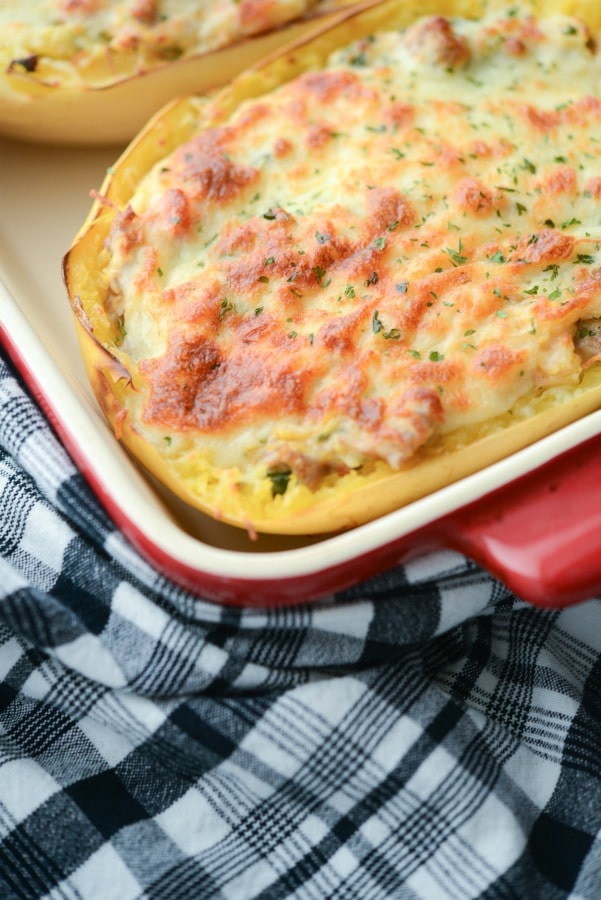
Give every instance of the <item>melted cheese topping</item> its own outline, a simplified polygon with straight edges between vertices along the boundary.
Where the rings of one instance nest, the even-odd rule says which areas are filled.
[[[271,474],[275,492],[284,488],[289,473],[311,488],[327,476],[382,461],[393,470],[454,431],[472,429],[513,410],[527,416],[530,403],[545,390],[578,383],[585,368],[598,359],[594,323],[601,314],[601,62],[583,25],[568,17],[538,21],[510,16],[479,21],[426,18],[402,33],[381,33],[335,54],[324,71],[310,71],[258,100],[245,102],[224,126],[202,131],[152,170],[114,222],[107,244],[108,304],[120,353],[134,359],[144,384],[138,414],[146,437],[173,453],[190,452],[219,467],[235,467],[242,482]]]
[[[68,79],[79,70],[82,74],[100,59],[105,63],[107,54],[134,53],[141,67],[220,49],[245,37],[269,31],[302,16],[314,7],[317,0],[190,0],[26,0],[10,0],[0,4],[0,60],[16,71],[34,71],[41,75]]]

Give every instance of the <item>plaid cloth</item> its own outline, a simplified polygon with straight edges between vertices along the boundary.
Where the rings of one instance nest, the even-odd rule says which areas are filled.
[[[221,608],[176,588],[137,556],[103,512],[10,367],[0,361],[0,898],[100,898],[362,898],[598,898],[601,894],[601,603],[595,599],[566,611],[542,611],[525,604],[463,557],[449,551],[426,556],[313,605],[270,611]]]

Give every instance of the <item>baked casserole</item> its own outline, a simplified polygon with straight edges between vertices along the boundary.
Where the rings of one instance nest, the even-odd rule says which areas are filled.
[[[245,73],[209,102],[191,96],[169,106],[139,135],[108,175],[65,261],[65,275],[91,384],[118,437],[145,467],[188,503],[251,532],[312,533],[349,528],[397,508],[483,467],[598,407],[601,401],[601,61],[596,42],[601,13],[593,4],[548,3],[541,18],[532,4],[384,1],[349,13],[335,25]]]

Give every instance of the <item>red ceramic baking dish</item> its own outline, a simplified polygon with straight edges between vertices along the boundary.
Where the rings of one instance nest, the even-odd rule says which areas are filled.
[[[592,597],[601,590],[601,525],[598,452],[601,448],[601,411],[595,412],[503,460],[388,515],[344,533],[309,538],[261,536],[254,541],[243,531],[216,522],[183,504],[142,473],[116,441],[97,406],[86,377],[61,276],[60,260],[89,208],[89,193],[115,158],[117,149],[47,148],[7,142],[1,143],[0,192],[0,339],[104,507],[142,555],[168,577],[198,595],[222,603],[257,606],[308,602],[359,582],[397,563],[439,548],[465,553],[526,600],[545,607],[560,607]]]

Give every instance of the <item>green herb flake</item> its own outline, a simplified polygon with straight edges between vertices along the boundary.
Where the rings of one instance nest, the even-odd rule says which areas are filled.
[[[446,253],[450,256],[454,266],[456,266],[464,264],[468,262],[468,257],[461,254],[463,247],[461,239],[460,238],[458,246],[458,250],[454,250],[450,248],[446,248]]]
[[[350,57],[349,60],[350,65],[357,67],[364,67],[368,65],[366,56],[364,51],[362,51]]]
[[[506,262],[505,257],[501,251],[499,250],[489,257],[487,258],[491,261],[500,264]]]
[[[443,360],[444,360],[444,355],[439,352],[439,351],[434,350],[429,353],[429,360],[432,362],[439,362]]]
[[[260,315],[263,312],[264,308],[263,306],[260,306],[255,308],[254,313],[255,317]]]
[[[272,496],[275,496],[279,494],[283,495],[287,489],[291,475],[291,471],[288,469],[284,469],[280,470],[276,470],[268,472],[267,475],[271,481],[271,488]]]
[[[383,330],[384,327],[382,322],[380,319],[377,308],[375,309],[372,315],[372,329],[374,333],[378,333]]]
[[[124,315],[119,315],[116,320],[116,324],[119,334],[115,341],[116,346],[120,345],[127,334],[127,331],[125,327],[124,319]]]
[[[221,301],[220,310],[220,321],[224,318],[227,313],[234,311],[235,307],[226,297]]]
[[[269,279],[268,277],[263,275],[258,277],[258,281],[262,283],[269,283]]]
[[[344,293],[347,298],[351,299],[355,298],[356,294],[354,287],[349,283],[346,286]]]

